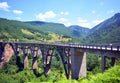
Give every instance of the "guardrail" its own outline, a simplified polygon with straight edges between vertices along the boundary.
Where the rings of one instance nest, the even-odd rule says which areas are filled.
[[[41,42],[0,42],[0,44],[3,43],[12,43],[10,44],[14,43],[12,44],[23,45],[27,46],[30,45],[34,45],[38,46],[41,45],[54,46],[64,47],[77,48],[87,49],[91,49],[104,50],[108,50],[112,51],[110,50],[115,51],[120,51],[120,44],[74,44],[70,43],[72,44],[57,43],[53,43]]]

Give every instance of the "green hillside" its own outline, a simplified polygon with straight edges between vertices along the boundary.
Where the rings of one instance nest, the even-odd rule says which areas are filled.
[[[45,32],[39,29],[39,27],[35,26],[25,23],[18,21],[9,20],[1,18],[0,19],[0,41],[18,41],[27,42],[25,41],[34,42],[32,41],[37,42],[37,41],[41,42],[39,41],[44,42],[51,42],[60,41],[67,42],[72,40],[73,39],[67,36],[61,35],[63,34],[59,35],[61,34],[58,35],[57,33],[49,32]]]
[[[112,17],[108,19],[96,26],[91,29],[88,36],[86,37],[84,41],[86,41],[88,43],[100,43],[98,44],[103,43],[101,44],[106,43],[120,43],[120,13],[115,14],[113,17]]]
[[[37,26],[38,29],[44,32],[53,32],[61,35],[62,34],[66,36],[73,37],[71,38],[81,39],[85,37],[86,36],[86,32],[90,31],[88,30],[90,29],[78,26],[73,26],[67,27],[63,24],[57,23],[43,22],[39,21],[29,21],[24,23],[30,24],[36,26]]]

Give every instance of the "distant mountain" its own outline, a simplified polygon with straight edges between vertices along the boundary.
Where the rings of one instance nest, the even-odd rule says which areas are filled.
[[[58,34],[62,34],[66,36],[69,36],[74,38],[81,39],[85,37],[87,32],[88,32],[89,29],[75,25],[68,27],[67,28],[64,24],[56,23],[47,22],[35,21],[29,21],[24,23],[27,23],[38,27],[38,29],[44,32],[53,32]]]
[[[120,13],[117,13],[112,17],[99,24],[91,29],[83,27],[76,25],[74,25],[67,27],[63,24],[57,23],[46,22],[38,21],[29,21],[25,22],[10,20],[2,18],[0,18],[0,41],[5,40],[12,41],[10,40],[21,41],[54,41],[59,41],[64,40],[71,41],[71,39],[75,40],[74,42],[78,41],[75,39],[83,40],[83,43],[120,43]]]
[[[25,22],[23,23],[28,23],[34,25],[41,25],[46,23],[42,21],[27,21],[29,22]]]
[[[86,36],[88,33],[90,29],[85,27],[82,27],[77,25],[73,25],[68,27],[69,28],[72,30],[72,34],[76,36],[76,37],[80,37],[81,35],[82,38],[86,37]]]
[[[115,14],[113,17],[112,17],[99,24],[91,29],[88,36],[83,40],[88,42],[86,43],[120,43],[120,13]]]
[[[65,36],[61,34],[62,35],[55,34],[57,33],[49,32],[44,32],[39,29],[39,27],[31,25],[32,24],[25,23],[18,21],[10,20],[2,18],[0,18],[0,41],[13,41],[22,42],[20,41],[25,42],[37,42],[37,41],[41,42],[39,41],[44,42],[51,42],[60,41],[65,42],[70,41],[73,39],[69,37],[67,37]],[[43,22],[39,22],[40,24]],[[37,21],[36,23],[38,23]]]

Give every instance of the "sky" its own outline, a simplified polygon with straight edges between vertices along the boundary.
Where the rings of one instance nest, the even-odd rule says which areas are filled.
[[[83,26],[84,27],[91,28],[103,21],[111,17],[116,13],[119,13],[120,11],[120,0],[0,0],[0,18],[6,18],[11,20],[28,21],[43,21],[47,22],[62,23],[66,26],[75,25]]]

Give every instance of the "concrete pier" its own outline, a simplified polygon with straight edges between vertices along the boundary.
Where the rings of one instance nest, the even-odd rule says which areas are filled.
[[[72,75],[72,79],[77,79],[81,76],[82,77],[86,77],[86,53],[84,52],[80,52],[79,49],[71,48],[71,65]]]

